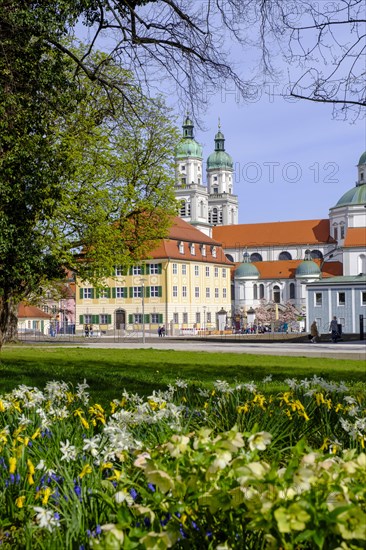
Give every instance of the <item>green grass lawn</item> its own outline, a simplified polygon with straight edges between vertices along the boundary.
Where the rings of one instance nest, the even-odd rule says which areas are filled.
[[[118,398],[124,389],[144,395],[149,395],[155,390],[164,389],[178,377],[195,384],[208,385],[217,379],[226,380],[230,383],[254,381],[258,382],[268,375],[273,375],[273,382],[267,386],[267,391],[281,391],[283,381],[287,378],[309,378],[315,374],[329,380],[344,381],[352,385],[359,383],[366,386],[365,371],[365,363],[361,361],[298,357],[237,354],[233,353],[216,353],[145,349],[128,350],[122,349],[103,349],[32,347],[7,346],[2,349],[0,368],[0,395],[22,384],[43,388],[46,382],[52,380],[62,380],[75,385],[85,379],[90,386],[90,392],[93,399],[105,404],[113,398]]]

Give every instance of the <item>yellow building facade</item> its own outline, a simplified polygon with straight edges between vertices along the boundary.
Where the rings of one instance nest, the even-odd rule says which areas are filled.
[[[125,274],[117,267],[113,276],[105,281],[103,288],[94,288],[86,282],[77,282],[76,297],[76,332],[89,331],[92,324],[93,334],[105,332],[144,330],[148,333],[157,333],[158,326],[165,326],[166,334],[181,334],[207,330],[212,331],[217,328],[217,312],[223,309],[231,313],[231,268],[233,264],[227,259],[219,243],[179,218],[174,218],[169,237],[163,240],[159,246],[151,252],[150,258],[129,269]]]

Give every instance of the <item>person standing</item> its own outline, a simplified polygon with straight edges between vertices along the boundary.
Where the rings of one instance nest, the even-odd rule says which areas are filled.
[[[319,338],[319,334],[316,321],[315,322],[315,319],[311,325],[310,331],[311,335],[311,343],[317,343],[317,342]]]
[[[329,330],[331,331],[331,338],[333,343],[337,343],[337,341],[339,336],[338,329],[338,325],[337,318],[338,317],[334,316],[330,324]]]

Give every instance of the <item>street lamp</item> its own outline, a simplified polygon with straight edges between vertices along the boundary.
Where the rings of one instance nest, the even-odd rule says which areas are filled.
[[[142,291],[142,328],[143,340],[143,344],[145,344],[145,293],[144,291],[146,279],[142,278],[140,280]]]

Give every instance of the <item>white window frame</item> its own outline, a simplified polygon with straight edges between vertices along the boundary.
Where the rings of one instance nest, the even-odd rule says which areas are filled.
[[[92,299],[92,287],[85,287],[87,288],[83,288],[83,299]]]
[[[133,289],[133,298],[142,298],[142,287],[140,286],[134,286]]]
[[[172,294],[173,298],[177,298],[178,296],[178,287],[177,285],[173,285],[172,288]]]

